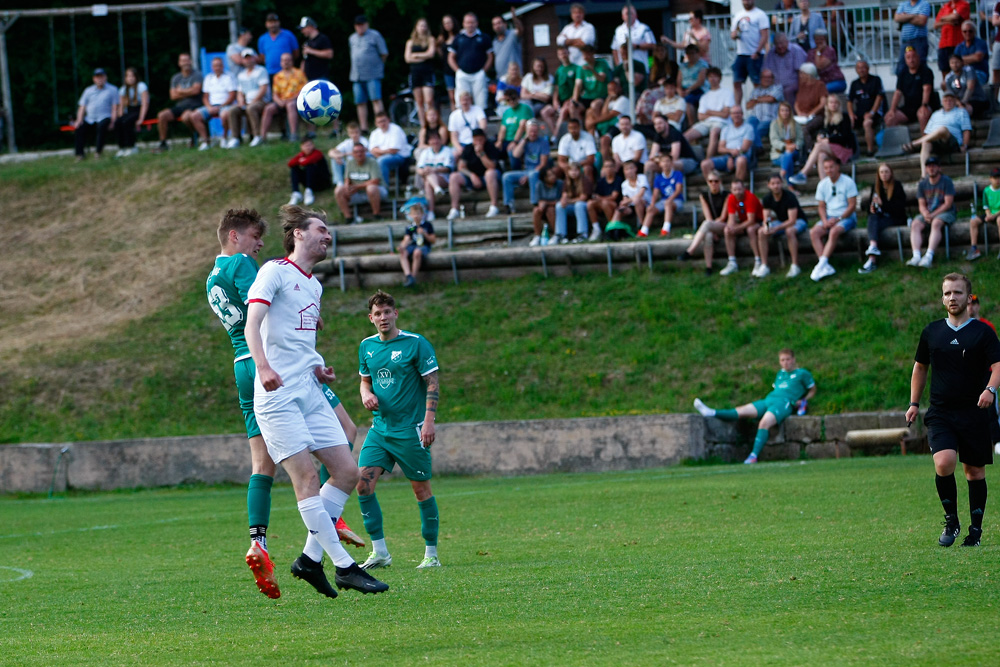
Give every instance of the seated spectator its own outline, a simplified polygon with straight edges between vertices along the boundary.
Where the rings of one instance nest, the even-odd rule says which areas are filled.
[[[617,81],[613,79],[607,83],[607,97],[603,99],[596,99],[592,101],[585,115],[585,127],[587,131],[601,137],[602,147],[605,138],[609,139],[618,132],[613,131],[621,115],[630,115],[630,103],[627,96],[623,96],[621,88]]]
[[[885,118],[885,124],[889,127],[919,122],[922,132],[930,117],[933,106],[938,102],[933,95],[934,75],[926,65],[920,61],[917,50],[913,47],[907,47],[904,53],[905,68],[897,75],[896,87]]]
[[[597,150],[592,134],[581,132],[581,121],[572,117],[567,124],[567,132],[559,140],[557,148],[557,158],[560,169],[565,173],[569,163],[574,162],[580,165],[585,177],[593,181],[595,176],[595,162]]]
[[[839,66],[838,57],[835,49],[828,44],[828,32],[824,29],[819,29],[814,32],[816,47],[807,51],[807,61],[816,65],[820,78],[826,86],[828,93],[840,93],[845,92],[847,88],[844,75]]]
[[[415,156],[419,157],[420,152],[429,146],[429,135],[433,133],[438,134],[442,141],[442,145],[447,146],[449,138],[448,127],[442,123],[439,112],[435,106],[429,106],[424,113],[424,122],[418,132],[418,143]]]
[[[664,89],[662,85],[656,85],[648,88],[641,94],[636,102],[635,107],[634,127],[643,134],[647,134],[647,130],[651,130],[652,126],[652,118],[654,114],[655,105],[665,97]]]
[[[614,216],[621,198],[623,178],[618,172],[613,162],[604,162],[601,167],[600,178],[595,182],[594,191],[591,199],[587,204],[587,212],[592,230],[588,241],[599,241],[602,235],[601,216],[609,222]]]
[[[735,99],[732,90],[720,88],[720,84],[722,76],[721,70],[715,67],[710,67],[707,72],[709,84],[709,90],[703,94],[699,102],[697,118],[698,122],[687,130],[684,135],[687,140],[693,144],[705,137],[709,138],[708,149],[705,154],[710,156],[716,154],[716,146],[722,130],[728,123],[731,108],[735,105]]]
[[[904,150],[911,153],[918,145],[920,149],[921,177],[927,176],[926,164],[932,152],[938,155],[950,155],[960,151],[963,155],[969,148],[972,127],[969,115],[963,107],[959,106],[954,92],[949,88],[942,96],[942,108],[934,112],[927,123],[924,135],[915,141],[904,146]]]
[[[948,176],[941,173],[938,157],[932,156],[926,162],[926,176],[922,178],[918,184],[918,202],[919,214],[912,219],[910,241],[913,254],[907,265],[928,268],[932,266],[935,251],[941,240],[943,227],[955,223],[957,212],[954,204],[955,192],[954,184]],[[926,252],[921,258],[921,248],[924,230],[929,224],[931,228]]]
[[[509,88],[504,94],[506,102],[501,117],[496,142],[497,148],[503,152],[509,152],[509,144],[519,141],[526,131],[526,123],[534,118],[534,113],[529,105],[521,101],[518,93]],[[519,166],[518,162],[511,157],[511,165],[514,169]]]
[[[430,252],[433,245],[436,241],[436,234],[433,226],[425,214],[425,203],[420,197],[413,197],[403,205],[402,210],[410,220],[399,247],[400,265],[405,277],[403,287],[413,287],[416,283],[416,279],[423,261]]]
[[[699,163],[693,150],[681,132],[667,122],[666,118],[657,114],[654,118],[653,133],[649,143],[649,153],[644,172],[648,180],[654,178],[659,166],[656,160],[660,155],[666,154],[671,155],[674,165],[680,169],[685,175],[690,174],[698,169]]]
[[[202,97],[203,105],[189,114],[190,123],[200,137],[199,151],[209,150],[210,140],[208,124],[212,118],[218,118],[234,104],[237,94],[237,85],[235,79],[228,73],[224,71],[224,63],[222,57],[215,57],[211,63],[212,72],[204,76],[202,83]],[[221,141],[225,142],[225,135]]]
[[[672,220],[684,203],[684,177],[682,173],[674,170],[672,156],[668,153],[663,153],[657,160],[660,166],[660,172],[654,178],[650,203],[637,236],[642,237],[648,237],[650,227],[653,223],[657,213],[663,213],[663,222],[660,233],[661,237],[669,236],[672,230]]]
[[[297,98],[299,93],[308,81],[303,71],[293,67],[292,55],[288,53],[283,53],[280,58],[281,68],[272,78],[272,101],[265,106],[261,124],[261,136],[266,138],[273,118],[277,113],[282,112],[286,118],[287,128],[290,140],[298,140],[298,123]]]
[[[828,154],[824,159],[824,163],[826,175],[817,186],[816,196],[819,221],[810,231],[810,238],[814,251],[819,259],[810,276],[813,281],[817,282],[836,273],[829,260],[835,250],[837,241],[841,235],[854,229],[857,223],[857,215],[856,211],[858,191],[855,182],[849,177],[840,173],[840,160],[834,155]],[[824,246],[823,239],[827,238]]]
[[[555,125],[555,121],[558,114],[556,108],[552,106],[554,85],[554,78],[549,74],[546,59],[535,57],[532,62],[532,71],[523,78],[521,84],[521,99],[531,107],[534,115],[542,118],[549,128],[552,135],[556,134],[557,129]]]
[[[893,170],[888,164],[883,162],[878,167],[876,180],[872,187],[867,225],[869,240],[869,245],[866,252],[867,258],[865,264],[857,271],[861,274],[867,274],[876,270],[878,258],[881,254],[879,247],[879,241],[882,231],[891,226],[903,226],[907,224],[906,196],[902,183],[895,178]]]
[[[971,246],[966,255],[966,260],[970,261],[978,259],[981,255],[977,247],[979,228],[985,224],[997,224],[1000,231],[1000,167],[994,167],[990,173],[990,185],[983,190],[983,217],[975,215],[970,219],[970,236]]]
[[[232,135],[225,148],[236,148],[241,142],[241,128],[244,115],[246,116],[253,138],[250,143],[251,148],[259,145],[265,140],[261,134],[261,119],[263,111],[269,100],[270,78],[265,68],[257,64],[257,57],[253,49],[244,49],[244,70],[237,76],[237,102],[222,114],[224,129],[231,129]]]
[[[459,107],[450,114],[448,124],[451,145],[454,150],[456,157],[460,156],[465,146],[471,145],[473,130],[478,129],[485,131],[487,124],[487,119],[483,109],[474,105],[472,93],[468,91],[464,91],[459,94]]]
[[[583,65],[577,66],[573,96],[574,106],[581,115],[588,132],[593,132],[593,124],[586,122],[586,116],[591,115],[591,109],[595,102],[602,101],[608,96],[608,85],[613,79],[611,69],[604,60],[595,59],[595,48],[591,45],[584,45],[581,49],[585,61]]]
[[[345,161],[352,155],[354,144],[361,143],[366,150],[368,149],[368,139],[363,136],[361,132],[360,127],[356,121],[351,121],[346,126],[346,132],[349,137],[328,152],[332,165],[334,183],[338,185],[344,183]]]
[[[404,180],[402,172],[411,155],[412,149],[405,133],[399,125],[391,122],[386,112],[380,111],[375,114],[376,129],[369,135],[369,150],[378,163],[382,173],[382,182],[387,188],[390,184],[392,171],[397,170],[397,177],[401,184]]]
[[[796,116],[802,117],[806,123],[823,110],[828,94],[825,84],[819,79],[816,67],[811,63],[804,63],[799,69],[799,88],[795,96],[794,108]]]
[[[587,241],[588,235],[588,206],[593,190],[593,182],[586,178],[579,164],[572,162],[564,169],[565,176],[562,194],[555,207],[556,221],[555,225],[556,235],[550,243],[567,243],[568,229],[568,215],[573,215],[576,221],[577,233],[571,242],[576,243]]]
[[[956,45],[952,54],[960,57],[963,65],[972,67],[978,78],[978,83],[983,87],[989,82],[989,48],[986,41],[976,36],[976,23],[966,20],[961,27],[963,41]]]
[[[618,63],[612,70],[611,80],[616,81],[619,85],[622,91],[627,92],[629,88],[627,45],[623,43],[618,50],[619,56]],[[636,95],[639,95],[647,89],[648,81],[644,65],[638,60],[633,60],[633,74],[634,88]]]
[[[679,74],[679,70],[677,65],[670,57],[665,45],[661,43],[657,43],[653,47],[650,57],[652,62],[649,72],[649,79],[648,88],[661,86],[665,80],[673,80],[676,84]]]
[[[119,150],[115,157],[123,157],[137,152],[135,146],[137,133],[146,119],[149,108],[149,94],[147,85],[139,80],[137,68],[130,67],[126,70],[124,83],[118,90],[122,115],[116,122],[118,133]]]
[[[769,192],[762,201],[763,215],[763,223],[758,231],[758,246],[761,258],[761,263],[753,275],[759,278],[766,277],[770,272],[767,261],[769,252],[769,237],[786,236],[791,262],[791,266],[786,274],[786,278],[794,278],[801,274],[798,251],[798,235],[808,229],[808,219],[795,194],[784,187],[784,179],[779,173],[771,173],[767,183]]]
[[[368,203],[371,207],[374,219],[380,218],[381,203],[382,199],[388,199],[388,190],[382,183],[381,171],[376,161],[368,156],[364,145],[359,142],[352,147],[351,157],[347,159],[345,166],[344,182],[336,187],[334,193],[337,204],[345,220],[351,220],[351,205]],[[354,216],[353,221],[356,225],[365,221],[359,216]]]
[[[157,117],[158,123],[159,144],[158,148],[160,152],[168,150],[167,138],[170,122],[176,121],[187,122],[189,113],[201,105],[201,96],[202,74],[193,68],[190,54],[183,53],[178,56],[178,66],[180,71],[172,76],[170,84],[169,95],[172,106],[159,112]]]
[[[784,99],[794,107],[799,87],[800,76],[799,72],[800,68],[807,60],[807,54],[798,44],[790,43],[786,34],[780,32],[775,35],[774,48],[769,50],[764,59],[763,68],[773,71],[776,82],[782,86]]]
[[[301,151],[288,161],[288,165],[290,172],[292,194],[288,205],[297,205],[301,203],[310,207],[315,201],[315,193],[331,188],[331,176],[326,162],[321,151],[316,150],[315,145],[312,139],[306,138],[300,144]],[[300,192],[300,186],[304,188],[304,192]]]
[[[557,117],[551,129],[553,136],[557,134],[560,126],[565,119],[572,118],[582,119],[582,114],[585,109],[573,100],[577,71],[577,66],[570,61],[568,48],[561,46],[557,48],[557,57],[560,64],[555,73],[552,106],[557,113]]]
[[[621,240],[627,237],[634,237],[635,233],[634,226],[625,221],[634,218],[639,221],[643,220],[651,197],[648,182],[645,176],[639,173],[637,163],[632,160],[627,160],[622,167],[624,178],[621,185],[621,199],[605,229],[605,234],[609,239],[614,241]]]
[[[496,88],[495,101],[497,114],[501,115],[508,107],[505,97],[506,91],[510,90],[515,93],[515,99],[519,101],[521,93],[522,75],[520,65],[516,62],[512,61],[508,64],[506,73],[500,76]]]
[[[823,116],[817,119],[820,123],[817,129],[815,143],[802,170],[797,174],[789,178],[789,183],[796,185],[805,185],[810,170],[815,164],[820,178],[824,178],[825,157],[836,156],[838,166],[849,161],[853,157],[856,140],[849,117],[842,112],[840,96],[836,95],[829,95]]]
[[[463,148],[457,170],[449,175],[449,188],[451,199],[451,207],[446,219],[453,220],[460,216],[459,205],[460,196],[463,188],[478,190],[486,189],[490,198],[490,205],[485,217],[494,217],[499,214],[498,203],[500,192],[500,162],[502,155],[495,145],[487,141],[485,131],[478,127],[472,131],[472,142]]]
[[[707,71],[710,67],[708,63],[701,55],[697,46],[692,44],[684,49],[684,59],[679,66],[680,76],[680,95],[684,98],[686,105],[686,114],[688,125],[692,127],[697,121],[697,111],[701,97],[709,88],[707,81]]]
[[[79,100],[76,118],[72,125],[74,132],[76,161],[82,161],[85,157],[85,149],[89,134],[95,134],[95,152],[98,157],[102,155],[107,133],[114,128],[118,113],[119,94],[116,88],[108,83],[106,72],[103,68],[95,68],[92,78],[93,84],[84,90]]]
[[[736,246],[737,238],[746,233],[755,259],[752,275],[756,276],[760,269],[761,263],[758,245],[758,231],[763,217],[763,213],[760,201],[754,194],[746,189],[742,180],[734,179],[731,186],[731,192],[726,201],[727,221],[723,232],[728,257],[727,264],[720,272],[720,276],[728,276],[738,271],[738,265],[736,261]]]
[[[547,165],[541,169],[537,191],[538,200],[533,209],[533,223],[534,235],[529,243],[529,247],[534,247],[541,244],[544,226],[555,228],[555,206],[560,201],[563,190],[563,181],[559,179],[552,165]],[[561,236],[557,235],[549,239],[549,243],[559,244]]]
[[[978,75],[971,66],[964,64],[961,57],[957,53],[953,53],[949,61],[951,70],[944,79],[944,89],[955,94],[960,106],[972,117],[977,119],[984,118],[990,107],[990,101],[984,85],[980,83]]]
[[[526,183],[529,187],[530,201],[533,207],[537,202],[537,188],[542,169],[548,166],[551,149],[548,137],[541,134],[541,122],[533,119],[525,123],[526,131],[518,141],[512,144],[510,151],[511,160],[516,162],[519,167],[504,173],[502,177],[503,199],[509,213],[514,214],[514,190],[516,186],[523,187]]]
[[[765,68],[761,72],[761,83],[752,90],[746,104],[749,115],[746,122],[753,128],[755,135],[754,148],[762,148],[762,137],[769,136],[770,123],[775,119],[779,103],[784,100],[783,87],[775,82],[773,72]]]
[[[730,110],[731,123],[723,127],[717,147],[718,155],[709,152],[701,164],[702,172],[706,179],[709,173],[714,170],[726,173],[735,173],[736,179],[741,181],[749,177],[749,170],[753,167],[755,134],[753,128],[744,121],[742,108],[734,105]]]
[[[705,276],[712,274],[712,261],[714,250],[714,243],[724,234],[728,218],[727,204],[730,193],[722,188],[722,175],[713,171],[707,176],[708,190],[702,192],[699,198],[703,217],[703,221],[696,233],[691,243],[680,256],[679,260],[687,260],[692,259],[699,246],[703,246],[705,262]]]
[[[677,89],[676,80],[672,79],[666,79],[660,87],[664,93],[663,97],[655,103],[653,108],[654,114],[658,114],[664,116],[673,127],[682,132],[685,118],[686,108],[686,104],[683,98],[677,95]]]
[[[426,218],[430,221],[434,221],[434,208],[433,203],[436,197],[443,194],[449,182],[449,176],[454,168],[454,154],[449,148],[443,145],[440,134],[432,131],[428,136],[430,143],[427,149],[421,152],[417,162],[416,187],[423,191],[429,204],[426,211]]]
[[[867,148],[868,155],[874,155],[877,149],[875,138],[876,133],[880,130],[884,122],[882,116],[885,97],[883,86],[880,77],[870,74],[869,64],[865,60],[859,59],[854,67],[859,78],[851,83],[847,101],[847,109],[854,131],[863,132]]]
[[[620,168],[628,160],[636,161],[637,165],[645,164],[647,157],[647,141],[642,134],[632,129],[631,117],[624,113],[618,120],[619,133],[612,139],[607,135],[601,136],[601,152],[605,159],[610,159]]]
[[[779,103],[777,116],[769,128],[770,158],[773,165],[779,167],[781,178],[785,181],[794,170],[795,163],[803,149],[804,139],[804,134],[801,126],[794,121],[791,105],[786,101]]]

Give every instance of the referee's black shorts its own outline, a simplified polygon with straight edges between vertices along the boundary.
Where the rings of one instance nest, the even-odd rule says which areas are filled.
[[[928,409],[924,421],[928,431],[929,446],[933,454],[945,450],[954,450],[958,452],[959,460],[964,464],[977,467],[993,464],[994,443],[1000,442],[1000,425],[998,425],[996,412],[993,408],[981,409],[977,407],[944,409],[932,406]]]

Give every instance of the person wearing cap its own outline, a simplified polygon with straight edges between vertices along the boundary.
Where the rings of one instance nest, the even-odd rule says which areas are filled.
[[[224,146],[229,149],[237,147],[241,141],[240,137],[243,117],[246,116],[253,136],[250,146],[258,146],[264,139],[261,133],[261,117],[264,109],[270,99],[270,78],[265,69],[257,64],[258,58],[253,49],[248,48],[243,51],[245,68],[237,78],[237,103],[229,108],[223,115],[224,131],[231,128],[232,136]]]
[[[222,57],[214,57],[211,63],[212,71],[203,78],[202,91],[203,105],[189,114],[190,123],[200,138],[199,151],[209,150],[210,145],[208,124],[212,118],[220,117],[236,100],[237,82],[232,75],[224,71],[224,65]],[[222,141],[225,145],[226,138],[224,133]]]
[[[299,24],[299,30],[306,41],[302,45],[301,49],[302,57],[302,69],[308,82],[320,79],[329,79],[330,73],[330,68],[334,54],[333,46],[329,37],[319,31],[317,23],[311,18],[307,16],[302,18]]]
[[[228,71],[234,79],[244,68],[244,62],[242,54],[243,50],[251,46],[253,39],[252,31],[244,26],[237,27],[237,39],[226,47],[225,55],[228,67]]]
[[[287,166],[289,167],[292,193],[288,205],[293,206],[301,204],[311,206],[315,201],[315,193],[331,188],[331,177],[328,165],[321,151],[317,150],[312,138],[305,138],[300,145],[300,151],[288,161]],[[305,190],[300,193],[300,186]]]
[[[925,168],[927,175],[920,180],[917,191],[919,213],[911,222],[911,241],[912,256],[906,265],[927,268],[932,266],[935,251],[942,238],[942,227],[955,223],[957,212],[954,204],[955,194],[954,184],[948,176],[941,173],[939,158],[932,156],[926,160]],[[926,253],[921,257],[921,248],[924,231],[929,224],[931,228],[928,240]]]
[[[807,61],[816,65],[820,78],[824,82],[829,93],[841,93],[846,91],[847,87],[845,77],[839,65],[838,58],[836,51],[828,42],[828,31],[824,28],[815,31],[814,36],[816,46],[807,52]]]
[[[980,315],[980,301],[977,294],[971,294],[969,300],[969,314],[972,319],[978,320],[989,326],[996,334],[996,327],[988,320]]]
[[[368,132],[368,112],[367,105],[370,101],[375,114],[384,111],[381,83],[384,76],[384,63],[388,56],[388,50],[383,36],[376,30],[369,27],[367,18],[363,15],[358,15],[354,21],[354,31],[348,39],[351,65],[350,76],[359,123],[363,132]]]
[[[895,69],[897,77],[908,67],[904,57],[907,49],[912,48],[916,51],[920,64],[926,63],[928,54],[928,33],[927,24],[931,15],[931,8],[929,0],[901,0],[901,1],[892,19],[899,25],[900,33],[900,57]]]
[[[432,246],[437,239],[433,225],[426,217],[425,212],[429,207],[427,201],[422,197],[416,196],[408,200],[401,209],[403,213],[407,215],[409,222],[399,247],[399,254],[400,264],[405,277],[403,287],[414,287],[422,263],[431,250]]]
[[[970,221],[970,238],[971,246],[965,255],[968,261],[978,259],[981,255],[977,247],[979,228],[985,224],[997,224],[1000,232],[1000,167],[994,167],[990,173],[990,185],[983,190],[983,216],[974,215]]]
[[[164,151],[168,149],[167,138],[170,122],[179,121],[189,124],[188,115],[201,105],[203,75],[193,68],[191,56],[187,53],[181,53],[178,57],[178,66],[180,71],[172,77],[170,82],[169,97],[173,106],[159,112],[158,117],[159,151]]]
[[[926,163],[932,152],[938,155],[949,155],[959,151],[964,154],[969,148],[972,126],[968,112],[960,105],[953,90],[947,89],[942,96],[942,108],[934,112],[927,123],[923,136],[913,142],[904,146],[904,150],[910,152],[920,146],[921,176],[927,176]]]
[[[884,120],[887,127],[919,122],[922,132],[925,127],[932,112],[932,105],[937,102],[933,89],[934,75],[927,65],[921,61],[919,54],[914,47],[909,46],[904,53],[905,68],[897,75],[896,86]]]
[[[388,190],[382,182],[381,171],[376,161],[368,156],[364,145],[358,141],[352,148],[352,156],[346,160],[344,171],[344,183],[337,186],[334,193],[336,201],[345,220],[352,220],[351,205],[369,203],[376,219],[380,218],[381,201],[388,198]],[[353,216],[353,222],[357,224],[365,221],[359,216]]]
[[[281,54],[286,53],[291,53],[294,62],[298,60],[300,55],[298,42],[294,35],[291,31],[282,28],[278,14],[268,13],[265,20],[266,32],[258,38],[257,49],[258,53],[257,62],[265,67],[268,76],[272,76],[281,70]]]
[[[486,71],[493,65],[494,55],[492,41],[479,30],[477,16],[469,11],[463,18],[463,29],[455,37],[448,49],[448,64],[455,72],[455,94],[457,98],[464,90],[470,92],[474,97],[476,105],[483,110],[487,106],[487,80]]]
[[[76,120],[73,122],[76,160],[80,161],[84,159],[88,134],[95,132],[95,149],[97,157],[101,157],[108,132],[113,129],[117,118],[119,97],[117,88],[108,84],[106,72],[103,68],[96,68],[92,75],[93,84],[85,89],[79,100]]]
[[[472,130],[472,143],[463,148],[458,164],[458,169],[449,175],[449,189],[451,200],[451,206],[448,216],[449,221],[460,217],[459,202],[463,188],[478,190],[486,189],[490,198],[490,206],[485,217],[493,217],[499,214],[498,204],[500,193],[500,172],[499,163],[502,157],[500,150],[491,142],[487,141],[485,131],[478,127]]]

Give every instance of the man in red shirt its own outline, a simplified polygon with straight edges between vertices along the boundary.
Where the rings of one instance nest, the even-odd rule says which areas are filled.
[[[970,18],[970,6],[966,0],[949,0],[942,7],[935,19],[935,27],[940,29],[940,36],[938,46],[938,62],[939,70],[944,76],[950,71],[949,60],[955,46],[964,41],[961,32],[961,24]]]
[[[969,313],[971,318],[976,319],[986,324],[996,332],[995,326],[988,320],[980,316],[980,301],[978,295],[972,294],[969,299]]]
[[[736,243],[738,235],[747,234],[755,259],[755,273],[761,262],[757,234],[763,215],[762,207],[759,200],[753,193],[746,190],[742,180],[734,179],[726,205],[728,217],[724,234],[728,258],[727,266],[720,272],[721,276],[731,275],[739,270],[736,260]]]

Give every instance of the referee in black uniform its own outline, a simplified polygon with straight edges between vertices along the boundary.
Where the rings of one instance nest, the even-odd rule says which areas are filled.
[[[940,546],[950,547],[961,533],[957,510],[957,487],[954,475],[957,461],[962,462],[969,489],[971,524],[962,546],[979,546],[982,530],[982,523],[987,497],[985,466],[993,463],[993,443],[1000,440],[1000,430],[994,405],[1000,378],[1000,342],[990,326],[970,317],[968,309],[972,283],[966,276],[952,272],[943,278],[943,303],[949,317],[931,323],[921,333],[911,379],[910,404],[905,416],[908,424],[916,419],[929,368],[933,365],[934,371],[931,381],[930,406],[924,417],[936,472],[936,486],[945,514],[945,528],[939,539]]]

